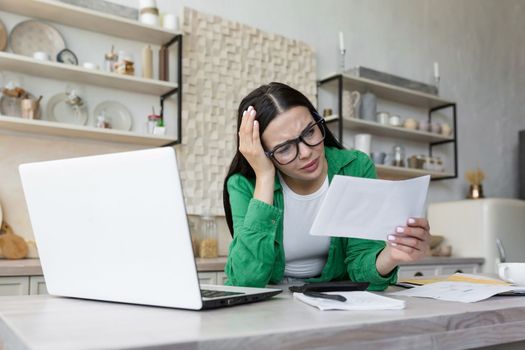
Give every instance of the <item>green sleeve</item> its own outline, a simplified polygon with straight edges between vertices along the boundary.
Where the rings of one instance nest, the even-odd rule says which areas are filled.
[[[234,236],[229,248],[229,252],[225,270],[227,277],[227,285],[254,287],[265,287],[270,280],[278,251],[278,246],[275,240],[276,232],[282,220],[283,211],[273,206],[253,198],[253,185],[244,177],[240,175],[234,175],[228,179],[227,187],[229,192],[234,232]]]
[[[350,279],[354,281],[365,281],[370,282],[369,290],[383,290],[387,288],[389,284],[394,284],[397,280],[397,266],[388,276],[383,276],[377,271],[376,264],[377,257],[387,244],[383,241],[369,240],[365,239],[349,238],[347,242],[346,251],[346,257],[345,261]],[[377,179],[376,170],[374,164],[366,154],[360,152],[357,159],[359,168],[353,171],[357,170],[361,177]]]

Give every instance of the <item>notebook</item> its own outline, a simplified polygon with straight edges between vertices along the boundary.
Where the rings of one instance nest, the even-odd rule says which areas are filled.
[[[295,299],[324,311],[331,310],[397,310],[405,308],[405,302],[406,301],[387,297],[364,291],[357,291],[343,292],[340,291],[336,292],[327,292],[324,294],[335,294],[343,296],[347,300],[343,302],[335,300],[331,300],[323,298],[318,298],[307,296],[302,293],[294,293],[293,295]]]
[[[128,152],[25,164],[19,168],[24,192],[48,291],[51,295],[198,310],[258,301],[281,293],[281,289],[257,288],[245,288],[199,284],[175,153],[173,148],[168,147]]]

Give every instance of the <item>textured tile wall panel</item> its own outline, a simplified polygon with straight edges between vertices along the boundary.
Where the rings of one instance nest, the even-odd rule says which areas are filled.
[[[236,112],[241,99],[258,86],[274,81],[278,81],[289,84],[304,93],[316,105],[316,66],[315,55],[311,47],[301,42],[273,34],[264,32],[252,27],[186,8],[184,12],[183,29],[184,34],[183,57],[183,87],[182,144],[177,147],[181,171],[181,175],[188,213],[196,215],[207,213],[215,215],[224,215],[222,200],[222,190],[223,180],[236,148]]]

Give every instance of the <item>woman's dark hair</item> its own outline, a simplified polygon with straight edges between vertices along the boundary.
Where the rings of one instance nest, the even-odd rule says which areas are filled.
[[[301,106],[306,107],[315,118],[319,118],[319,115],[307,97],[297,90],[287,85],[277,82],[273,82],[266,85],[261,86],[250,93],[240,103],[237,114],[237,131],[238,133],[242,119],[242,114],[249,106],[253,106],[256,111],[256,119],[259,124],[260,134],[262,134],[270,122],[278,115],[294,107]],[[223,203],[227,222],[231,235],[234,236],[233,223],[227,183],[229,177],[236,173],[240,173],[247,178],[255,178],[254,171],[248,162],[238,149],[239,141],[239,136],[237,135],[237,149],[224,182],[223,191]],[[324,146],[335,147],[340,149],[344,148],[337,140],[325,125],[326,132],[324,142]]]

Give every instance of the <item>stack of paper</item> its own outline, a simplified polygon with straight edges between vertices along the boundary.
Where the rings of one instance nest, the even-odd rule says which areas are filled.
[[[440,300],[453,301],[468,303],[480,301],[498,294],[512,292],[515,294],[523,294],[525,291],[525,287],[521,286],[512,286],[503,281],[482,276],[463,274],[458,273],[446,278],[422,279],[414,279],[401,281],[403,285],[414,284],[420,284],[420,286],[398,292],[390,293],[390,295],[401,296],[409,296],[431,298]]]
[[[301,293],[294,293],[293,297],[307,304],[318,308],[323,311],[330,310],[396,310],[405,308],[405,301],[382,296],[368,292],[360,291],[353,291],[351,292],[327,292],[324,294],[336,294],[344,296],[347,300],[344,302],[322,298],[318,298],[307,296]]]

